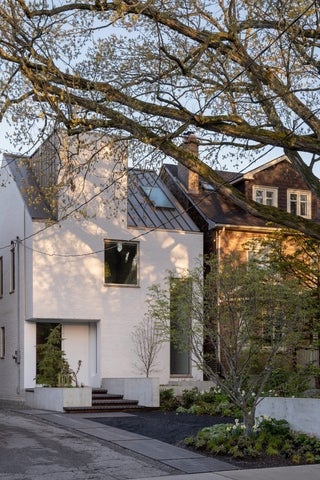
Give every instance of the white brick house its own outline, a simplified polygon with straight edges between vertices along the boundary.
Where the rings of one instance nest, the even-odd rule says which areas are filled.
[[[66,135],[60,134],[51,137],[31,158],[20,159],[15,156],[5,155],[1,171],[0,211],[0,398],[24,400],[24,389],[35,386],[36,364],[36,346],[52,324],[62,324],[62,347],[72,368],[76,368],[78,360],[83,360],[78,380],[85,385],[99,387],[103,378],[141,377],[135,366],[137,360],[132,341],[133,328],[143,318],[148,287],[163,280],[169,270],[176,272],[177,278],[187,269],[192,268],[202,252],[202,235],[183,209],[162,183],[154,172],[127,169],[126,147],[96,134],[69,139]],[[200,380],[202,375],[192,365],[191,361],[175,370],[174,362],[170,364],[170,344],[164,344],[159,356],[156,375],[162,383],[167,383],[172,376]]]

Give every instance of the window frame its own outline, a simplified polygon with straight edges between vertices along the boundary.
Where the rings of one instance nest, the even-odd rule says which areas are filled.
[[[11,243],[10,252],[10,288],[9,292],[10,294],[15,292],[16,282],[16,267],[15,248],[15,242],[12,241]]]
[[[252,191],[252,195],[253,199],[256,203],[259,203],[268,206],[278,207],[278,187],[265,186],[259,185],[253,185]],[[270,205],[266,203],[267,195],[268,191],[273,193],[273,199],[274,201],[272,205]],[[258,202],[256,198],[256,192],[261,190],[263,193],[263,200],[262,202]]]
[[[303,218],[311,219],[312,217],[311,212],[312,214],[312,202],[311,193],[309,190],[293,189],[288,189],[287,192],[287,212],[292,214],[295,215],[301,216]],[[297,209],[296,213],[292,212],[291,209],[291,196],[292,194],[296,194],[298,196],[297,201]],[[301,197],[302,195],[306,195],[307,199],[306,203],[307,213],[306,215],[302,215],[301,212]]]
[[[140,243],[136,241],[127,240],[113,239],[104,239],[104,286],[128,287],[135,288],[140,286],[140,274],[139,270],[140,258]],[[106,247],[108,244],[110,245],[114,244],[114,247],[119,244],[126,244],[135,245],[136,251],[132,264],[133,266],[134,259],[136,259],[135,278],[135,283],[129,282],[125,283],[117,282],[107,281],[106,268],[107,261],[106,254]],[[130,273],[133,271],[131,269]]]
[[[5,352],[6,348],[5,341],[5,328],[6,327],[2,326],[0,328],[0,359],[4,359],[5,357]]]
[[[191,345],[192,341],[191,337],[192,323],[192,296],[193,286],[191,277],[180,277],[172,276],[170,279],[170,377],[190,377],[192,374],[192,352]],[[179,332],[179,338],[183,337],[182,345],[176,345],[175,338]],[[179,321],[180,317],[184,319],[181,324]],[[187,321],[187,325],[183,324]]]

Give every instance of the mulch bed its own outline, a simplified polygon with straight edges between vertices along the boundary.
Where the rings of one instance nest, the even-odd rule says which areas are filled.
[[[129,416],[89,418],[99,423],[132,432],[184,448],[190,448],[185,446],[183,442],[184,438],[195,435],[198,431],[207,426],[224,423],[234,423],[233,418],[204,415],[197,415],[178,413],[170,411],[167,412],[156,410],[154,411],[143,411],[135,412]],[[289,466],[293,464],[287,459],[282,457],[265,455],[257,458],[236,459],[228,456],[222,456],[216,457],[231,464],[240,468],[263,468],[285,466]],[[198,450],[196,451],[206,456],[214,456],[207,452]]]

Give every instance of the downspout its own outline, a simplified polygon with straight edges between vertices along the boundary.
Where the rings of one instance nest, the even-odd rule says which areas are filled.
[[[20,240],[17,235],[15,244],[16,248],[16,276],[17,310],[17,348],[13,357],[17,365],[17,369],[18,374],[16,392],[19,396],[21,392],[20,382],[21,384],[21,342],[20,323],[21,319],[20,290]]]

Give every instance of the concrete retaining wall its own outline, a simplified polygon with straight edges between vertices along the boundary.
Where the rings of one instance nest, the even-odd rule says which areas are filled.
[[[181,397],[185,390],[191,390],[196,387],[200,392],[209,391],[211,388],[216,386],[215,382],[210,381],[196,380],[179,380],[175,381],[171,380],[167,385],[161,385],[160,389],[165,390],[172,389],[175,397]]]
[[[287,420],[293,430],[299,431],[320,437],[320,399],[306,398],[295,398],[273,397],[267,397],[262,399],[256,410],[256,417],[264,415],[278,419],[283,419]]]
[[[64,411],[64,407],[86,407],[92,405],[92,387],[70,388],[57,388],[37,387],[33,389],[26,390],[25,395],[25,404],[32,408],[56,411]]]
[[[110,394],[119,394],[123,395],[125,399],[138,400],[140,406],[151,407],[159,407],[160,403],[159,396],[159,378],[102,378],[102,388],[107,389]]]

